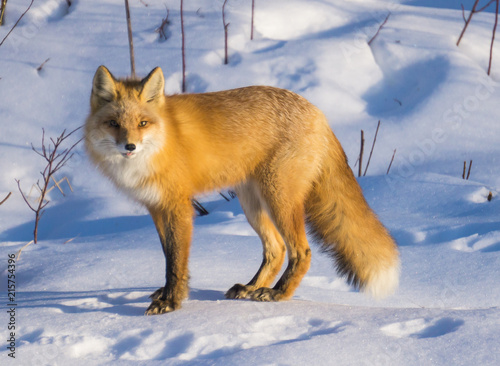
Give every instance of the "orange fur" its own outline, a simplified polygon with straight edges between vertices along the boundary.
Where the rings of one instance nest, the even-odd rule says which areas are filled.
[[[347,276],[350,282],[377,295],[385,295],[397,286],[399,262],[396,244],[368,206],[346,160],[343,150],[330,129],[323,114],[305,99],[289,91],[271,87],[257,86],[212,93],[164,96],[164,76],[158,67],[142,80],[116,80],[105,67],[101,66],[94,77],[90,112],[85,129],[86,148],[92,161],[121,189],[148,208],[156,225],[167,261],[165,286],[153,294],[153,301],[146,313],[155,314],[176,310],[187,295],[188,261],[193,211],[189,199],[196,194],[225,187],[234,187],[249,222],[261,238],[264,250],[263,261],[259,271],[247,285],[237,284],[225,295],[230,298],[246,298],[262,301],[290,299],[309,267],[310,253],[305,228],[306,219],[324,249],[336,259],[340,273]],[[285,246],[288,253],[288,267],[273,288],[269,288],[280,269],[285,256]]]

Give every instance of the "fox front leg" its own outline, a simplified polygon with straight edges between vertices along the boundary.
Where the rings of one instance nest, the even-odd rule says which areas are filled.
[[[188,295],[188,281],[189,277],[188,270],[188,261],[192,229],[192,208],[188,199],[188,205],[184,207],[184,211],[178,206],[178,212],[166,212],[150,210],[151,215],[155,223],[159,235],[166,261],[166,285],[151,294],[152,302],[146,311],[144,315],[152,315],[161,314],[173,311],[180,308],[182,302]]]

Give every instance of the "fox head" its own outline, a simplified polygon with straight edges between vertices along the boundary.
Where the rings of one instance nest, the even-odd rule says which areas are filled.
[[[113,162],[121,162],[141,156],[145,158],[161,147],[164,124],[162,120],[161,113],[165,102],[163,73],[159,67],[155,68],[143,80],[133,79],[116,79],[105,66],[100,66],[94,75],[90,103],[91,110],[85,126],[85,141],[87,149],[94,162],[100,164],[104,161]]]

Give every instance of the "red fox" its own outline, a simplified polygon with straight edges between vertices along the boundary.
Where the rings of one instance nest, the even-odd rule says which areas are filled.
[[[306,224],[323,250],[335,261],[339,275],[346,277],[350,284],[377,297],[388,295],[398,286],[400,265],[397,245],[365,201],[361,189],[348,165],[346,155],[321,111],[306,100],[293,92],[273,87],[253,86],[219,92],[165,96],[164,91],[164,77],[160,68],[156,68],[144,79],[117,79],[103,66],[99,66],[94,77],[90,103],[91,109],[85,125],[85,145],[92,162],[123,191],[146,207],[154,220],[166,260],[166,284],[151,295],[152,301],[145,315],[166,313],[178,309],[188,294],[188,262],[194,215],[191,199],[195,194],[233,186],[249,223],[263,242],[263,259],[260,268],[247,285],[237,284],[225,293],[228,299],[249,299],[259,301],[276,301],[290,299],[310,265],[311,253],[306,236]],[[270,288],[283,263],[288,253],[288,266],[274,287]]]

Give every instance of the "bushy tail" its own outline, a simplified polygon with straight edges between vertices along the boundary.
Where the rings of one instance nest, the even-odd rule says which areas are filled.
[[[322,165],[321,172],[312,189],[306,203],[306,209],[308,222],[311,232],[321,245],[323,250],[332,256],[336,263],[339,274],[346,277],[349,283],[377,298],[385,297],[393,292],[397,288],[399,281],[399,255],[396,244],[388,232],[368,205],[356,180],[348,164],[344,153],[336,137],[332,134],[330,138],[328,153]]]

